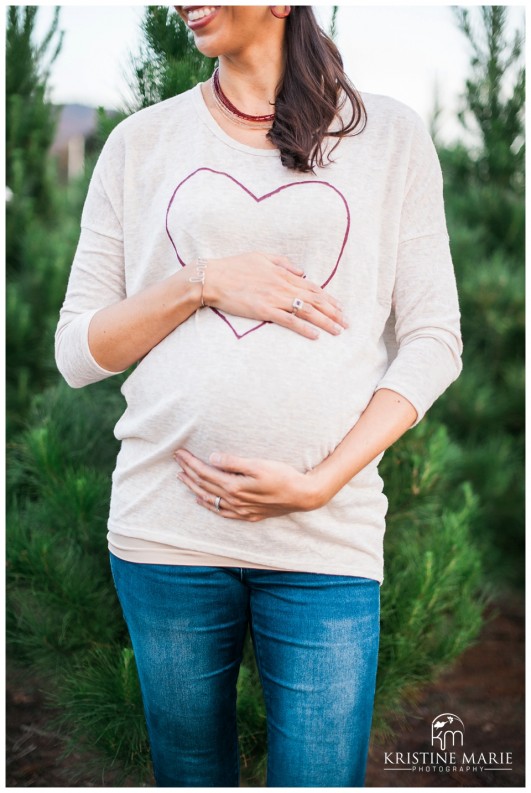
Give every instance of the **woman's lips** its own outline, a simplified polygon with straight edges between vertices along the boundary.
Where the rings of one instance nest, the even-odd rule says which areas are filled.
[[[186,6],[182,8],[185,12],[187,17],[187,24],[190,30],[194,31],[204,27],[210,23],[217,15],[221,7],[207,6]]]

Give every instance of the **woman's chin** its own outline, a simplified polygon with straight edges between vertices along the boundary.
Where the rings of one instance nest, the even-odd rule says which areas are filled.
[[[221,53],[220,48],[215,46],[214,43],[210,43],[206,41],[195,40],[195,45],[198,51],[204,56],[210,58],[217,58]]]

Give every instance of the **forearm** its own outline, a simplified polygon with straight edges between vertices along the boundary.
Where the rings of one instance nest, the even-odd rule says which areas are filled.
[[[188,281],[189,273],[185,267],[171,276],[116,304],[103,308],[94,315],[89,327],[88,341],[91,353],[98,364],[105,369],[114,372],[125,370],[145,355],[180,324],[190,317],[201,304],[201,283]]]
[[[398,393],[387,389],[379,389],[373,396],[367,407],[354,426],[331,454],[310,472],[310,477],[315,483],[319,505],[326,503],[345,485],[368,464],[403,435],[416,421],[417,413],[412,404]]]

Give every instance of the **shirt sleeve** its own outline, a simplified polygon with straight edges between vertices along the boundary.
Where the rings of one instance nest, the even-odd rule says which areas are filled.
[[[57,367],[69,385],[78,388],[101,380],[116,374],[101,367],[94,358],[88,345],[88,329],[93,316],[102,308],[120,301],[126,297],[122,225],[123,205],[123,148],[117,128],[111,134],[100,155],[91,179],[81,218],[81,231],[55,336],[55,354]]]
[[[417,411],[416,426],[434,402],[460,374],[462,346],[458,297],[450,250],[443,203],[443,187],[441,170],[434,144],[419,118],[412,139],[409,167],[402,209],[392,305],[397,353],[375,390],[386,388],[397,392],[411,402]]]

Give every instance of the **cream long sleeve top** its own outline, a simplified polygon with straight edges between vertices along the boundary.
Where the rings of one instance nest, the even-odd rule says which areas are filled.
[[[226,519],[197,505],[193,494],[176,479],[177,467],[171,454],[182,446],[206,461],[212,451],[284,461],[302,472],[311,469],[331,453],[356,422],[377,389],[388,387],[412,402],[420,419],[462,369],[458,301],[443,207],[441,170],[433,144],[416,112],[389,97],[363,94],[369,120],[362,133],[343,139],[333,154],[333,163],[306,175],[282,167],[278,150],[252,148],[229,137],[211,117],[198,87],[132,115],[112,130],[95,167],[82,215],[81,233],[56,334],[56,360],[69,385],[81,387],[113,375],[95,362],[88,344],[88,328],[94,313],[168,276],[198,258],[216,258],[255,250],[288,255],[314,281],[342,301],[350,327],[337,337],[322,332],[315,342],[277,325],[234,316],[213,308],[201,308],[157,345],[137,364],[122,387],[126,407],[114,430],[121,444],[114,473],[108,529],[112,548],[130,548],[161,549],[155,560],[199,565],[201,558],[298,571],[361,576],[383,581],[383,543],[387,502],[375,459],[320,509],[267,519],[257,523]]]

